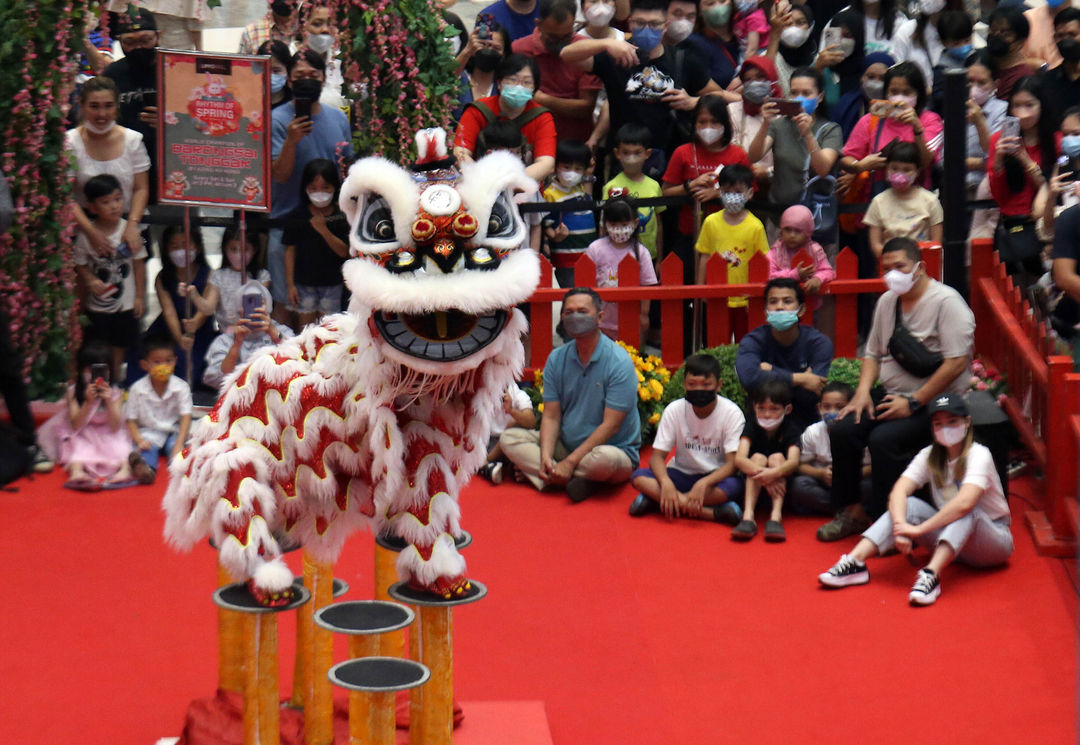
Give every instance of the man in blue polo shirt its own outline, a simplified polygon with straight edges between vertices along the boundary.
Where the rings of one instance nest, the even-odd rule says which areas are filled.
[[[503,452],[537,489],[553,486],[564,487],[573,502],[583,501],[603,485],[626,482],[639,461],[640,419],[637,413],[637,376],[629,354],[598,329],[603,306],[599,295],[590,288],[573,288],[564,296],[561,317],[566,334],[574,340],[550,353],[544,369],[544,408],[540,431],[508,428],[499,439]]]

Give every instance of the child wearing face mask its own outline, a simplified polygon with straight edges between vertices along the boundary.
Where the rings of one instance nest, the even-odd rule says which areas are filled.
[[[337,166],[330,160],[314,159],[305,166],[301,179],[301,206],[288,217],[282,239],[285,246],[285,268],[290,309],[297,312],[301,326],[315,322],[321,316],[342,311],[344,285],[341,268],[349,253],[348,239],[349,225],[337,204],[340,181]]]
[[[644,173],[644,165],[651,153],[651,133],[643,124],[629,123],[619,127],[615,134],[613,155],[620,165],[622,171],[604,185],[603,196],[606,200],[613,196],[625,196],[637,200],[661,197],[663,193],[659,183]],[[666,209],[664,206],[650,207],[639,206],[639,222],[641,229],[638,238],[655,261],[660,255],[662,240],[662,225],[658,215]]]
[[[752,194],[753,173],[748,166],[737,164],[724,167],[717,176],[717,188],[723,204],[723,210],[705,219],[695,247],[697,254],[695,280],[697,284],[705,284],[707,260],[714,254],[719,254],[727,263],[727,284],[741,284],[749,281],[749,262],[756,253],[767,254],[769,249],[764,227],[760,220],[745,208]],[[748,299],[744,296],[732,296],[727,301],[734,340],[739,341],[748,331]]]
[[[171,340],[167,337],[147,336],[143,342],[144,354],[139,366],[145,374],[130,387],[124,407],[124,413],[135,449],[129,456],[128,462],[134,476],[141,484],[154,483],[160,455],[170,460],[182,450],[186,442],[190,427],[193,402],[190,388],[187,383],[175,374],[178,360]]]
[[[750,394],[752,416],[747,418],[735,460],[735,467],[746,476],[743,519],[732,529],[731,538],[737,541],[750,541],[757,533],[755,514],[758,497],[763,489],[772,500],[770,516],[764,532],[766,542],[783,542],[787,538],[782,523],[782,509],[787,489],[788,478],[798,470],[800,458],[800,433],[789,417],[792,409],[792,391],[789,383],[771,378],[753,389]]]
[[[869,583],[866,559],[893,550],[911,556],[915,545],[925,546],[932,551],[929,563],[918,572],[908,597],[911,605],[924,606],[934,603],[941,594],[940,573],[955,560],[976,567],[994,567],[1006,563],[1013,550],[1010,510],[990,450],[974,441],[971,421],[966,403],[960,394],[948,393],[936,397],[928,406],[934,442],[919,452],[889,493],[888,510],[866,531],[852,551],[842,556],[833,567],[819,575],[820,584],[833,589]],[[932,503],[913,496],[916,490],[928,486]]]
[[[769,267],[769,279],[785,277],[801,282],[808,297],[807,308],[815,312],[821,304],[821,294],[825,286],[835,278],[835,272],[822,246],[813,239],[814,219],[809,209],[802,205],[794,205],[785,210],[780,219],[780,236],[768,251]],[[801,264],[794,266],[794,257],[801,250],[811,257],[812,265]]]
[[[817,408],[821,419],[810,425],[803,431],[800,442],[800,462],[797,474],[791,478],[789,494],[787,500],[793,512],[797,514],[831,515],[832,457],[828,427],[837,420],[839,413],[847,406],[854,394],[854,389],[849,384],[837,381],[831,381],[824,386]],[[864,451],[863,468],[863,479],[860,484],[861,492],[870,489],[870,456],[868,448]]]
[[[166,228],[163,235],[161,257],[162,268],[155,280],[154,287],[162,312],[151,324],[146,333],[151,338],[163,337],[171,339],[177,350],[176,375],[187,381],[187,359],[190,354],[192,365],[192,376],[190,382],[194,385],[200,380],[205,364],[205,354],[215,335],[212,320],[219,292],[209,283],[212,271],[205,257],[202,233],[196,226],[190,230],[191,243],[186,242],[183,227],[173,225]],[[133,384],[137,380],[140,359],[136,356],[128,355],[128,381]]]
[[[648,251],[637,239],[639,224],[637,210],[631,201],[624,198],[614,198],[605,204],[602,213],[606,235],[590,244],[586,253],[596,266],[596,287],[619,287],[619,264],[628,256],[637,264],[639,286],[650,286],[659,284]],[[618,305],[613,303],[609,305],[600,322],[601,330],[611,339],[618,339]],[[648,326],[649,300],[642,300],[640,320],[641,339],[645,338]]]
[[[927,241],[941,243],[943,236],[943,212],[940,201],[935,195],[916,183],[920,169],[920,155],[916,146],[912,143],[895,141],[883,150],[886,162],[886,178],[890,186],[872,200],[863,222],[869,227],[870,246],[876,257],[880,258],[884,243],[893,238],[900,237],[909,238],[918,242]]]
[[[563,140],[557,144],[555,172],[542,194],[545,201],[552,203],[581,203],[581,211],[552,212],[544,217],[542,224],[557,282],[559,287],[568,288],[574,286],[574,266],[580,257],[597,237],[596,222],[592,209],[593,201],[585,182],[591,162],[591,152],[584,143],[574,140]]]
[[[201,312],[213,312],[218,332],[223,332],[235,324],[242,315],[241,290],[245,283],[252,279],[266,287],[270,287],[270,275],[264,264],[257,242],[258,235],[251,231],[246,231],[244,244],[240,239],[240,228],[237,223],[226,228],[222,238],[220,267],[212,272],[205,296],[196,291],[189,291],[190,296]]]

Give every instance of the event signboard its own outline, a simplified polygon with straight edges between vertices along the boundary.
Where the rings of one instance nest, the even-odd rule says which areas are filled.
[[[265,212],[270,210],[270,74],[267,56],[200,53],[161,49],[158,54],[158,199],[163,204],[228,207]]]

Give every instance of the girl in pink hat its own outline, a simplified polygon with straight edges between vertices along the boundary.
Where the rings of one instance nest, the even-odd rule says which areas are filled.
[[[835,272],[821,245],[812,239],[814,231],[814,219],[809,209],[802,205],[794,205],[784,210],[780,222],[780,236],[768,252],[769,268],[769,279],[780,278],[792,278],[801,282],[807,295],[807,308],[813,312],[821,305],[821,293],[825,285],[835,279]],[[794,265],[795,256],[800,250],[804,251],[812,261],[811,265],[804,264]]]

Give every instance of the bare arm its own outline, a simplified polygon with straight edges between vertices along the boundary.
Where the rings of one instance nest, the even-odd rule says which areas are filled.
[[[1066,293],[1074,300],[1080,302],[1080,275],[1077,271],[1077,260],[1067,258],[1054,258],[1052,268],[1052,274],[1054,282],[1062,291]]]
[[[185,414],[181,416],[177,438],[173,451],[170,455],[170,459],[183,450],[185,444],[187,440],[190,429],[191,421],[191,414]]]

